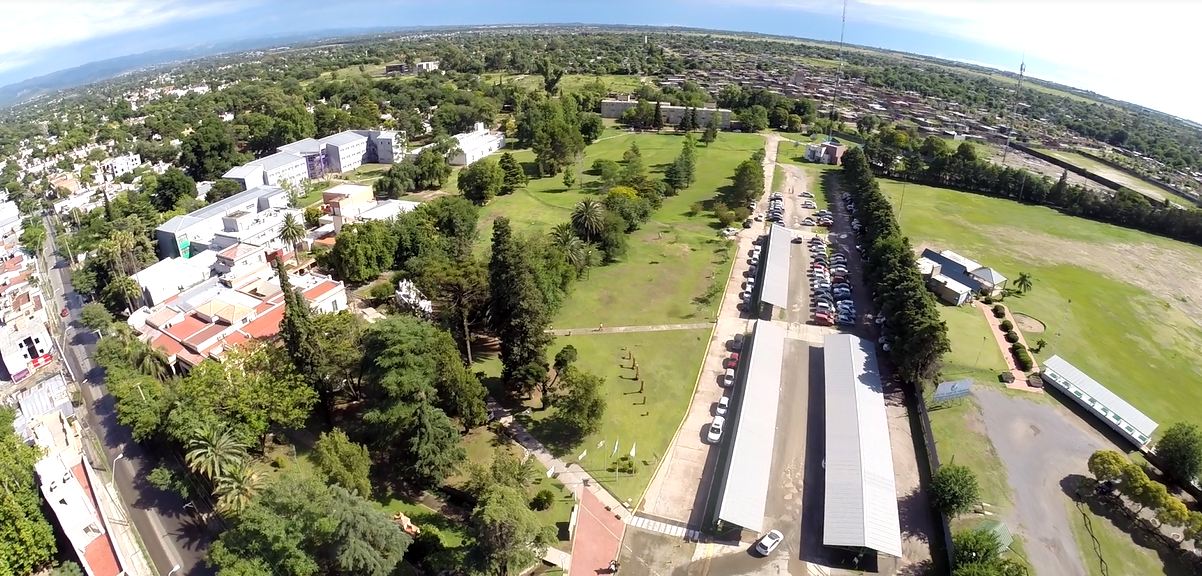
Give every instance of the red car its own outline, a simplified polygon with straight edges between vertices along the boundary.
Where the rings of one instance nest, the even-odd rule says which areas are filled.
[[[723,365],[723,369],[730,369],[737,368],[739,357],[739,353],[732,353],[732,355],[724,360]]]
[[[834,324],[834,320],[829,315],[820,313],[814,315],[814,321],[816,325],[823,326],[831,326]]]
[[[69,311],[67,307],[63,307],[60,312],[60,316],[65,318],[65,317],[69,316]]]

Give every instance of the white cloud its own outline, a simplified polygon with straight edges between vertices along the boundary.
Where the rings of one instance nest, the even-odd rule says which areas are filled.
[[[1161,1],[1127,2],[1108,1],[1022,0],[998,1],[980,0],[849,0],[847,11],[849,33],[858,21],[942,36],[965,42],[980,44],[1013,54],[1013,70],[1025,53],[1029,74],[1202,121],[1202,102],[1195,97],[1202,85],[1202,78],[1193,73],[1189,56],[1197,52],[1197,23],[1202,21],[1202,3]],[[754,4],[838,15],[842,3],[810,0],[742,0]],[[956,59],[952,45],[939,51]]]
[[[4,19],[0,25],[0,34],[5,39],[0,45],[0,67],[11,68],[10,62],[27,61],[46,51],[102,37],[160,26],[175,21],[193,19],[238,9],[241,3],[228,0],[215,1],[211,0],[105,0],[18,0],[3,4]]]

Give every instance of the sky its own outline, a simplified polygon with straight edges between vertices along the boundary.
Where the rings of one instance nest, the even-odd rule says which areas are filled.
[[[842,3],[834,0],[312,0],[5,0],[0,35],[0,85],[103,59],[154,50],[333,29],[391,26],[582,22],[604,24],[672,25],[787,35],[822,40],[839,40]],[[1028,75],[1080,88],[1202,122],[1202,78],[1186,58],[1197,51],[1197,23],[1202,21],[1202,2],[1151,0],[1136,3],[1100,0],[846,0],[846,42],[922,54],[1015,71],[1024,60]]]

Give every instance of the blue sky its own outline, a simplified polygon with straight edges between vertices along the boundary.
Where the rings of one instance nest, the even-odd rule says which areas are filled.
[[[838,40],[841,3],[833,0],[537,0],[521,1],[497,0],[8,0],[0,27],[0,85],[97,60],[151,50],[334,28],[422,25],[569,22],[674,25],[779,34],[826,40]],[[1202,3],[1151,1],[1138,4],[1104,0],[848,0],[846,41],[1016,70],[1025,57],[1029,74],[1202,121],[1202,100],[1196,97],[1199,80],[1186,57],[1196,52],[1196,23],[1202,21]]]

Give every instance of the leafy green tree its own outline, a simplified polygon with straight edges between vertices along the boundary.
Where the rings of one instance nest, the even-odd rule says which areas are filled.
[[[68,561],[58,566],[57,566],[50,571],[50,576],[84,576],[84,572],[80,565],[74,562]]]
[[[142,441],[151,440],[163,431],[166,416],[171,406],[164,384],[157,378],[143,374],[130,367],[106,367],[105,384],[116,401],[118,423],[129,427],[135,440]],[[116,339],[106,339],[102,345],[112,345]]]
[[[433,147],[427,148],[418,153],[414,161],[413,179],[416,190],[429,190],[442,188],[449,179],[452,169],[447,160],[447,156],[451,151],[451,143],[440,143]]]
[[[953,517],[968,511],[979,502],[979,485],[974,473],[967,467],[954,464],[949,464],[940,468],[935,474],[933,478],[930,491],[932,504],[940,512]]]
[[[474,552],[476,563],[483,572],[494,574],[507,574],[516,573],[532,564],[545,553],[547,546],[554,540],[550,528],[542,525],[535,512],[529,509],[525,494],[519,489],[501,484],[496,484],[484,491],[471,515],[468,528],[478,544]]]
[[[466,456],[453,422],[442,410],[425,401],[419,400],[412,408],[410,425],[404,452],[410,468],[409,473],[420,485],[435,486],[440,484],[455,471]]]
[[[39,449],[27,444],[17,436],[13,428],[14,414],[10,408],[0,408],[0,484],[3,488],[0,492],[0,536],[0,566],[7,574],[24,575],[31,574],[46,566],[57,552],[54,530],[43,514],[42,501],[35,478],[34,467],[42,455]]]
[[[576,176],[574,171],[570,168],[565,170],[562,180],[563,185],[567,189],[571,189],[575,185],[576,181]]]
[[[437,316],[441,324],[448,329],[463,351],[466,363],[470,366],[473,361],[472,344],[476,328],[486,323],[489,297],[487,267],[474,257],[469,256],[463,261],[439,260],[427,267],[421,284],[425,293],[434,294],[433,299],[438,303]],[[479,417],[466,418],[465,425],[474,425],[482,422]]]
[[[506,175],[503,169],[496,163],[486,158],[477,161],[466,167],[460,172],[457,185],[459,190],[465,198],[477,205],[485,205],[500,192],[504,184]]]
[[[162,212],[172,211],[182,199],[195,199],[197,194],[195,181],[182,171],[174,167],[170,167],[158,179],[154,190],[153,201],[154,205]]]
[[[417,168],[413,161],[407,159],[392,165],[373,185],[374,195],[378,198],[394,199],[418,189],[416,180],[417,176]]]
[[[763,106],[756,104],[738,112],[737,117],[744,131],[755,132],[766,130],[769,126],[768,110]]]
[[[1098,481],[1117,481],[1122,477],[1123,471],[1130,463],[1124,455],[1116,451],[1110,450],[1101,450],[1093,453],[1088,461],[1088,469]]]
[[[602,392],[603,378],[571,366],[563,370],[562,385],[568,392],[557,404],[556,417],[579,439],[596,431],[606,410],[606,402]]]
[[[100,302],[89,302],[82,307],[80,311],[80,321],[83,326],[91,330],[102,332],[108,329],[114,321],[112,314]]]
[[[238,150],[232,134],[223,122],[214,115],[204,119],[194,131],[183,138],[180,148],[179,162],[190,177],[197,181],[215,180],[231,168],[242,163],[245,158]]]
[[[550,340],[546,332],[549,320],[548,300],[539,285],[535,264],[529,251],[513,236],[508,218],[498,218],[494,223],[492,243],[492,256],[489,264],[491,317],[494,332],[501,340],[502,379],[513,392],[526,394],[545,378],[547,369],[545,349]]]
[[[528,180],[523,168],[516,160],[510,152],[503,152],[499,160],[499,165],[504,175],[502,185],[499,194],[506,195],[526,186]]]
[[[215,181],[212,187],[205,196],[205,200],[210,204],[237,194],[243,191],[242,185],[238,181],[222,178]]]
[[[1197,478],[1202,470],[1202,430],[1196,425],[1190,423],[1180,422],[1169,427],[1155,445],[1155,452],[1161,461],[1166,473],[1176,481],[1182,483],[1188,483]]]
[[[591,144],[600,137],[604,129],[604,125],[600,115],[592,112],[589,112],[580,114],[580,125],[579,130],[585,144]]]
[[[954,552],[953,567],[960,567],[971,564],[989,564],[999,557],[1000,549],[1000,544],[995,533],[986,529],[957,531],[953,536],[953,548]]]
[[[371,461],[367,449],[363,446],[352,442],[342,430],[336,428],[331,431],[322,433],[314,445],[313,458],[317,467],[331,484],[340,486],[352,493],[366,498],[371,495],[370,472]]]
[[[735,203],[741,205],[762,195],[764,191],[764,168],[756,161],[750,159],[742,162],[736,167],[733,190]]]
[[[46,236],[46,232],[42,220],[31,218],[26,220],[23,228],[18,240],[26,252],[32,255],[36,255],[40,254],[44,245]]]
[[[536,73],[543,77],[544,89],[548,95],[555,95],[558,89],[558,85],[565,72],[562,68],[552,63],[549,57],[545,56],[536,61]]]
[[[507,451],[502,450],[497,452],[490,464],[487,468],[478,464],[472,463],[469,467],[468,480],[464,486],[464,490],[478,499],[482,497],[491,486],[498,485],[507,486],[524,491],[531,485],[537,475],[534,464],[534,460],[529,458],[521,459]]]
[[[368,576],[390,576],[406,553],[412,540],[378,505],[339,486],[329,488],[333,498],[332,515],[337,522],[330,553],[331,572],[337,574],[360,574]]]
[[[216,481],[214,494],[217,498],[217,507],[224,512],[234,514],[240,513],[247,508],[263,489],[265,482],[265,473],[258,465],[247,458],[243,458],[229,466]]]

